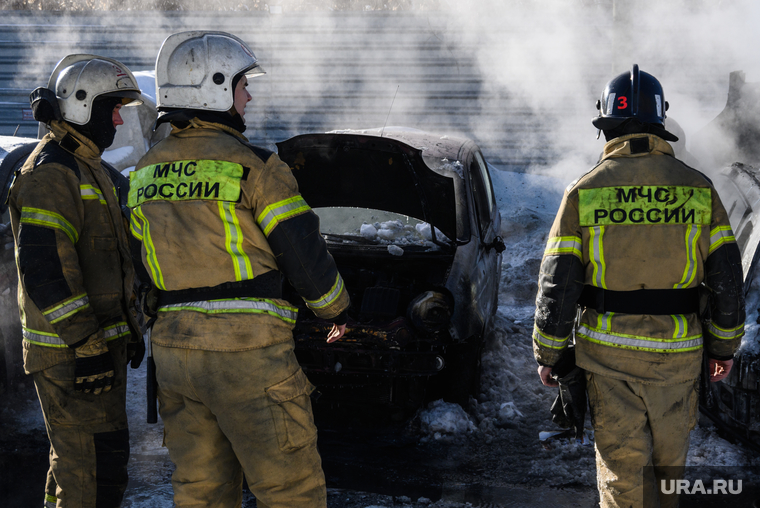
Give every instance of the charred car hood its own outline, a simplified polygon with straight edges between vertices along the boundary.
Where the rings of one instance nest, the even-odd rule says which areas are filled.
[[[300,193],[312,208],[331,207],[349,207],[370,208],[407,215],[424,221],[436,227],[450,239],[457,239],[455,188],[453,179],[435,172],[426,165],[419,149],[394,139],[369,135],[338,133],[300,135],[277,144],[280,158],[290,166],[298,183]]]

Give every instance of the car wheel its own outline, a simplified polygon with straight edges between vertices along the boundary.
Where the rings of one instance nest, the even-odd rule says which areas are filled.
[[[471,396],[476,398],[480,389],[481,365],[481,358],[484,342],[482,336],[476,336],[463,343],[454,345],[449,348],[445,356],[446,365],[440,374],[431,378],[431,385],[428,391],[430,400],[436,400],[441,398],[445,401],[458,404],[468,411]]]

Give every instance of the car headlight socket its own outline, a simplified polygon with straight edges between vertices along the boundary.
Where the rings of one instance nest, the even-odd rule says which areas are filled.
[[[439,332],[447,328],[452,318],[454,307],[454,302],[451,296],[443,292],[430,290],[423,292],[414,298],[410,303],[407,309],[407,316],[412,325],[419,330],[431,333]]]

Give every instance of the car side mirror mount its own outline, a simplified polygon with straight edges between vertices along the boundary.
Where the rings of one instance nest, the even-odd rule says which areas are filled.
[[[496,236],[492,242],[483,246],[487,249],[485,250],[495,249],[497,253],[502,253],[506,248],[505,244],[503,240],[500,236]]]

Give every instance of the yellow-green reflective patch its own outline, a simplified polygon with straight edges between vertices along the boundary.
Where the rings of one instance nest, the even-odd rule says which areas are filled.
[[[707,188],[670,186],[621,186],[590,189],[579,189],[580,226],[614,225],[661,224],[711,224],[711,190]]]
[[[131,173],[128,206],[135,207],[147,201],[160,200],[178,201],[187,200],[217,200],[235,202],[240,198],[240,181],[244,173],[242,165],[225,161],[207,160],[184,160],[147,166]]]

